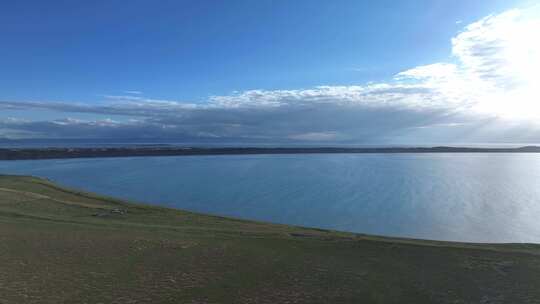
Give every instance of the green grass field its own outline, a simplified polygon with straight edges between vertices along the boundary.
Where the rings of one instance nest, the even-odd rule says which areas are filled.
[[[522,244],[470,244],[387,238],[238,220],[132,203],[62,188],[44,180],[30,177],[0,176],[0,303],[309,303],[540,303],[540,245]]]

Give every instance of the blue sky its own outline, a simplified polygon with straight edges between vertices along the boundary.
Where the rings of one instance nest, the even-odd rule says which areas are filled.
[[[470,61],[472,52],[459,53],[459,47],[475,48],[468,39],[455,40],[468,26],[490,15],[498,16],[518,7],[522,13],[504,26],[520,25],[523,29],[535,28],[524,20],[537,20],[527,12],[537,10],[532,1],[427,1],[90,1],[82,3],[63,1],[26,1],[0,3],[0,87],[0,137],[14,138],[25,137],[136,137],[143,129],[145,136],[182,139],[213,138],[243,140],[255,139],[273,141],[399,142],[416,143],[461,140],[454,129],[443,131],[454,135],[438,137],[439,130],[424,131],[427,126],[455,126],[495,120],[507,109],[501,106],[499,112],[477,114],[477,108],[488,107],[484,101],[475,103],[473,118],[471,112],[449,119],[461,105],[450,110],[432,106],[426,110],[420,104],[429,103],[450,85],[448,81],[429,96],[425,91],[433,89],[433,79],[440,79],[439,72],[454,73],[452,69],[431,69],[427,78],[414,68],[442,64],[455,65],[463,83],[472,83],[468,77],[473,74],[485,80],[496,78],[505,67],[491,71],[493,75],[480,75],[478,66]],[[469,141],[507,141],[508,136],[492,128],[489,134],[462,140]],[[529,130],[529,136],[520,140],[530,141],[538,138],[531,124],[520,117],[516,130]],[[369,106],[343,108],[343,100],[358,102],[366,93],[371,101]],[[483,26],[497,34],[504,34],[502,28],[487,22]],[[392,103],[398,93],[404,101],[388,109],[379,105]],[[326,102],[312,109],[314,95]],[[61,126],[82,127],[78,132],[61,130]],[[380,95],[385,84],[394,92]],[[520,49],[531,47],[534,53],[536,48],[520,41]],[[482,56],[500,59],[499,55],[486,53]],[[444,91],[451,99],[457,94]],[[375,116],[374,124],[365,122]],[[474,49],[486,51],[485,45]],[[525,72],[516,71],[517,78]],[[510,83],[514,78],[500,80]],[[415,87],[402,87],[414,83]]]
[[[92,102],[106,94],[118,94],[128,90],[142,91],[157,98],[187,100],[201,100],[210,95],[224,95],[236,90],[263,89],[291,89],[334,84],[344,85],[383,80],[402,70],[448,57],[449,40],[461,27],[456,21],[471,22],[486,15],[512,6],[511,1],[429,1],[149,1],[92,1],[85,4],[62,1],[20,1],[4,2],[0,11],[0,35],[3,47],[0,51],[0,77],[2,99],[76,100]]]

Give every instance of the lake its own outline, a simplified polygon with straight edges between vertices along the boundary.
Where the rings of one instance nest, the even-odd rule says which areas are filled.
[[[0,173],[33,175],[48,178],[63,185],[126,199],[165,206],[233,217],[381,235],[457,241],[486,242],[540,242],[540,154],[464,154],[439,154],[344,154],[193,156],[12,161],[0,161]]]

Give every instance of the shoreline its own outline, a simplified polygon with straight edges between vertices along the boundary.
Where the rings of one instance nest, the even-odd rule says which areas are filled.
[[[515,148],[484,148],[462,147],[450,147],[442,146],[440,147],[410,147],[352,148],[326,147],[312,148],[265,148],[247,147],[243,148],[237,147],[210,148],[190,147],[183,148],[173,147],[127,147],[79,148],[0,148],[0,160],[26,160],[49,159],[88,158],[117,157],[169,156],[219,155],[251,155],[274,154],[384,154],[437,153],[540,153],[540,147],[536,146],[527,146]]]
[[[540,297],[540,244],[488,244],[449,242],[384,237],[228,218],[135,203],[64,187],[36,177],[0,175],[0,249],[3,253],[0,257],[0,303],[114,303],[125,302],[168,303],[287,303],[294,299],[294,303],[481,303],[488,299],[504,299],[505,303],[532,303]]]
[[[299,238],[312,237],[321,234],[336,234],[341,236],[345,240],[362,239],[376,241],[393,243],[412,244],[422,246],[453,247],[489,250],[493,246],[497,247],[501,246],[505,247],[524,246],[538,246],[540,249],[540,243],[530,242],[489,242],[446,240],[377,234],[373,234],[358,232],[331,229],[282,223],[260,220],[194,211],[186,209],[130,200],[97,192],[93,192],[77,188],[73,188],[43,177],[31,175],[4,174],[0,173],[0,181],[3,179],[24,180],[43,185],[64,193],[81,197],[88,199],[97,199],[120,205],[125,207],[154,209],[169,212],[175,212],[188,213],[194,216],[212,218],[219,220],[274,226],[296,230],[303,232],[310,232],[315,234],[296,233],[292,233],[293,236]],[[25,195],[32,196],[36,198],[49,198],[38,193],[23,191]],[[16,193],[22,191],[0,187],[0,192],[4,191]]]

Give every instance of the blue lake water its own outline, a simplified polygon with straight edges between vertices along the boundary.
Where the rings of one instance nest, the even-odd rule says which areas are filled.
[[[0,161],[0,174],[29,174],[48,178],[63,185],[122,198],[201,212],[274,222],[383,235],[445,240],[484,242],[540,242],[540,154],[319,154],[311,155],[196,156],[16,161]]]

